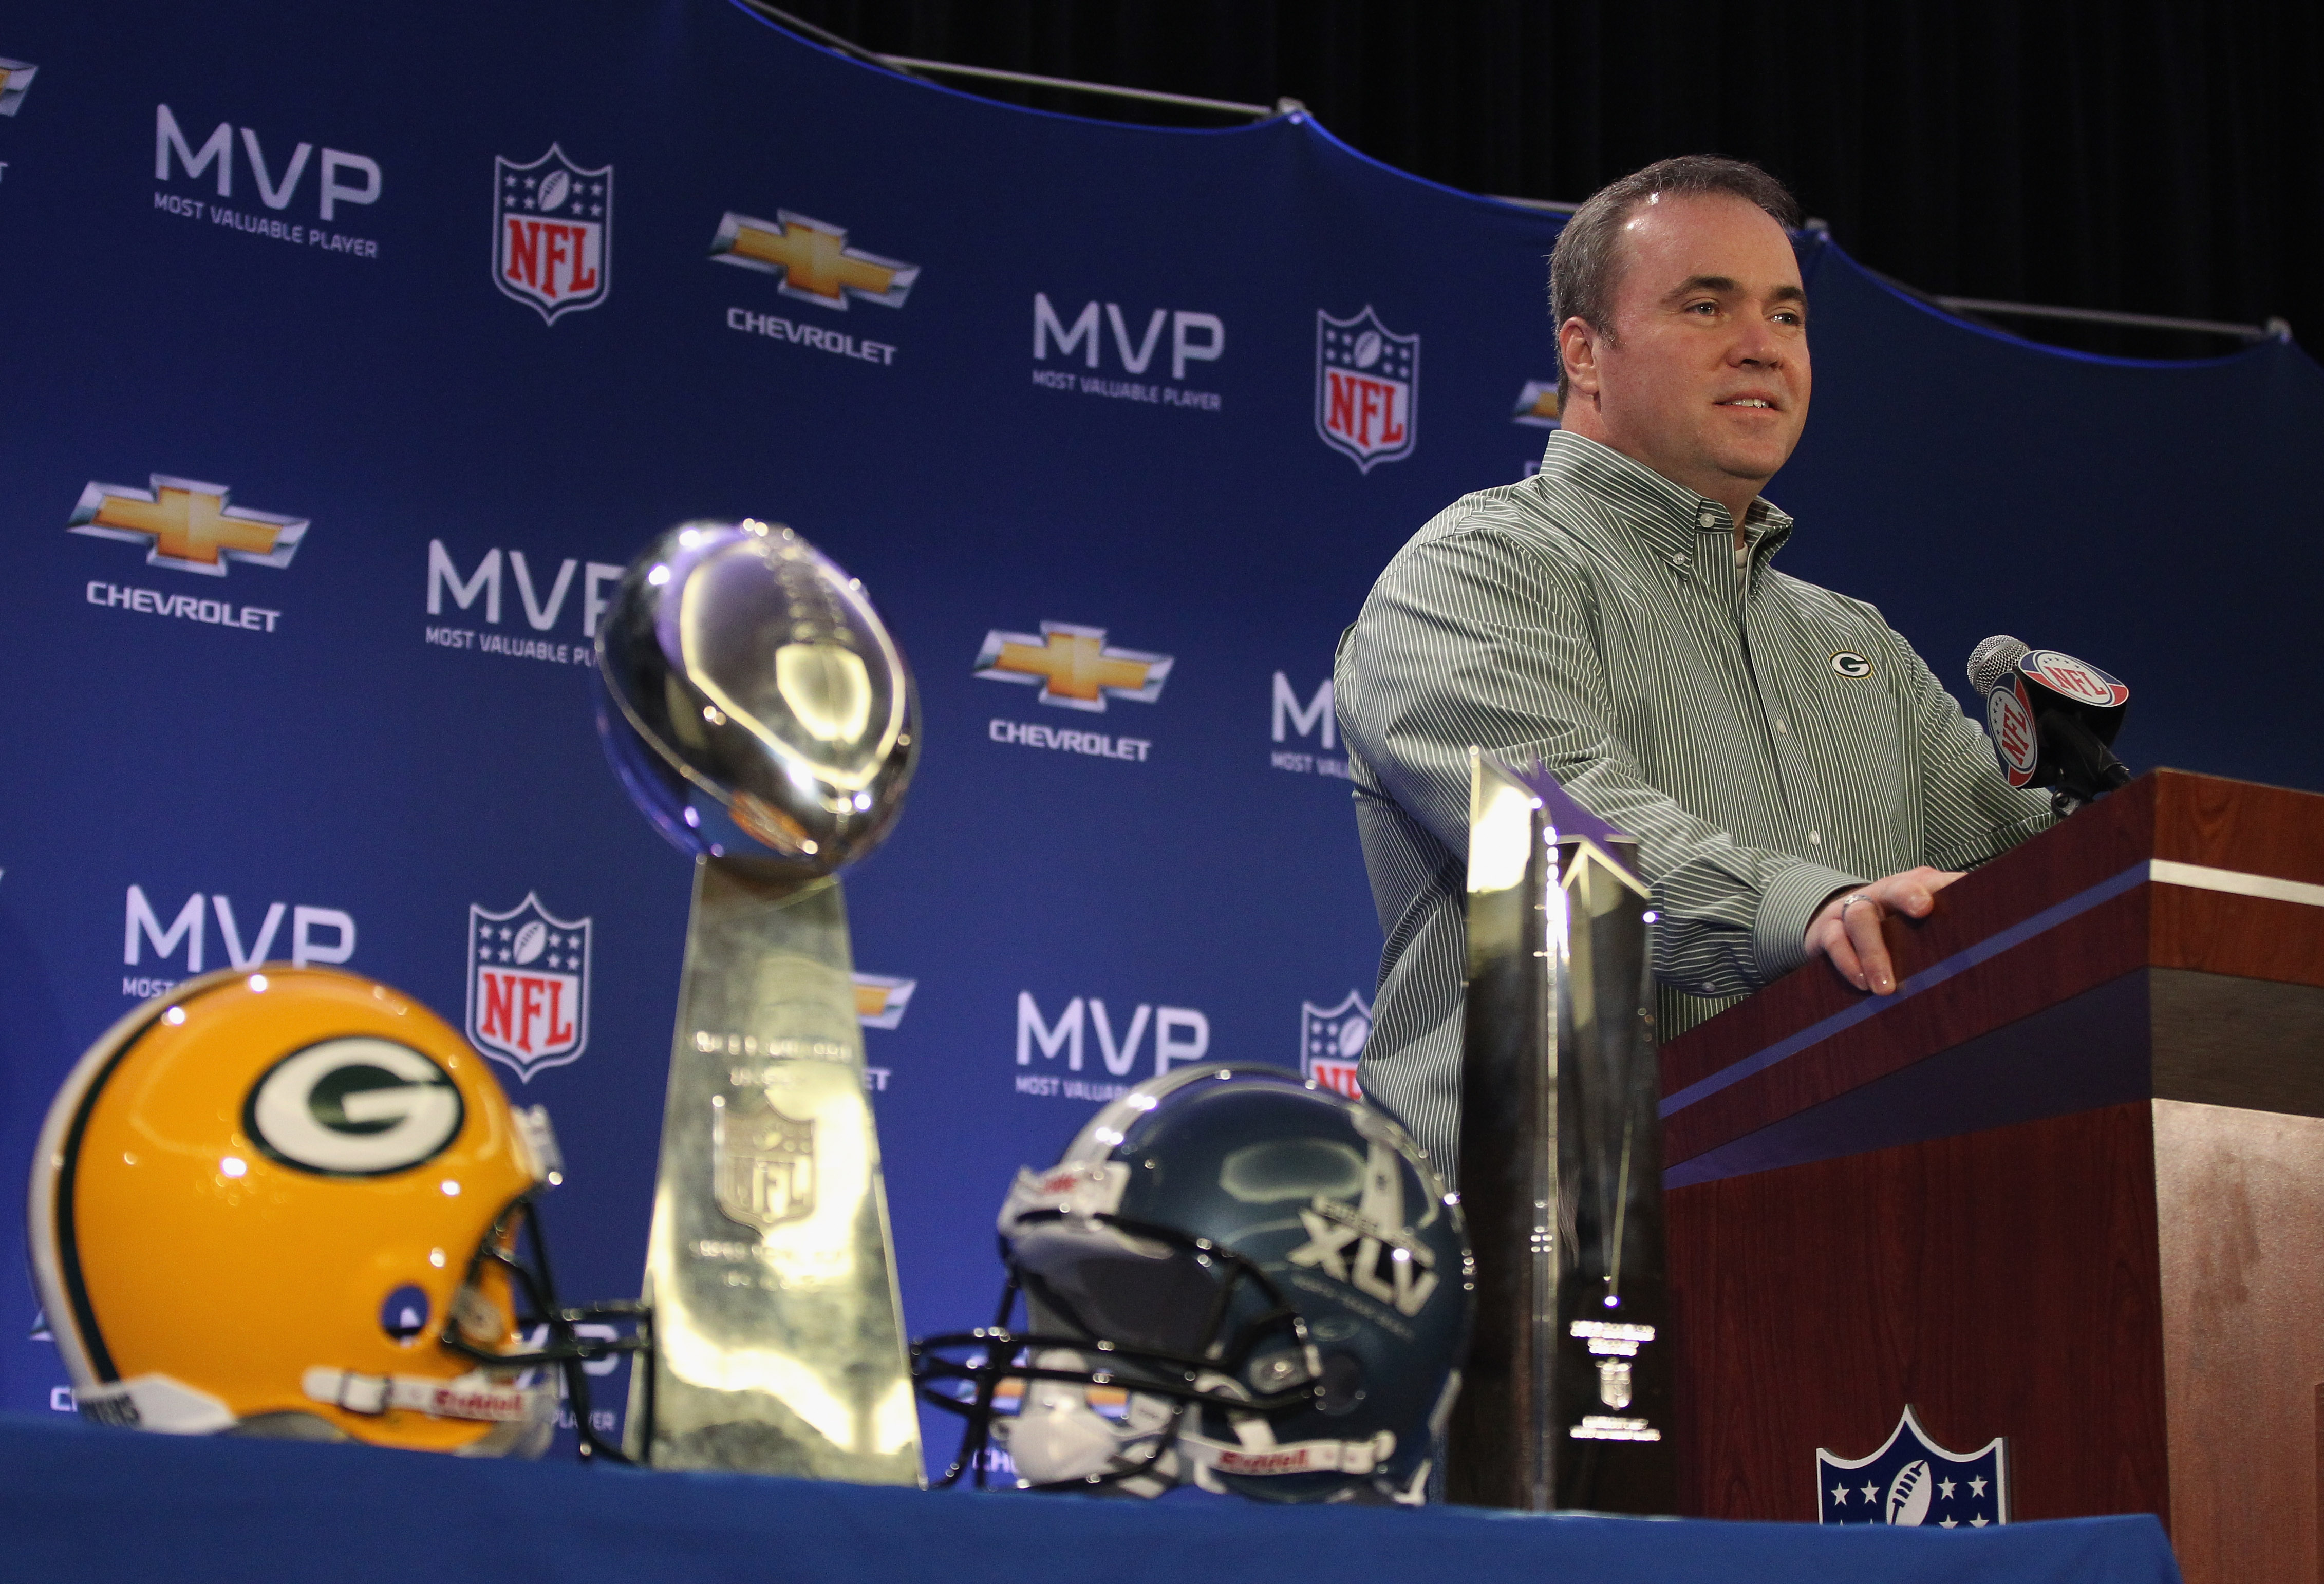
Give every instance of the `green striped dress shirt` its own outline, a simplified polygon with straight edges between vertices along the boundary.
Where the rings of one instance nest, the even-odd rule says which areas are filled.
[[[1405,1118],[1434,1158],[1453,1169],[1460,1104],[1469,745],[1544,762],[1584,806],[1637,839],[1659,914],[1653,949],[1662,1037],[1670,1038],[1805,961],[1805,926],[1834,891],[1924,863],[1957,870],[1986,861],[2051,823],[2046,796],[2008,787],[1983,734],[1875,607],[1773,571],[1769,559],[1792,533],[1792,520],[1761,498],[1747,514],[1748,555],[1738,557],[1729,511],[1607,447],[1562,431],[1552,436],[1536,476],[1463,497],[1430,521],[1393,557],[1339,646],[1333,687],[1368,870],[1386,940],[1362,1086]]]

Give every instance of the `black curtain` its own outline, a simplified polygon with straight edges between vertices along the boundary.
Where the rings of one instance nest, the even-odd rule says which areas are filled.
[[[1708,4],[1667,0],[1471,0],[1462,5],[1355,0],[788,0],[783,10],[872,51],[1249,102],[1296,97],[1353,147],[1413,173],[1472,191],[1572,201],[1656,157],[1705,150],[1756,160],[1785,180],[1844,247],[1876,270],[1933,293],[2245,322],[2281,316],[2315,340],[2324,278],[2324,5],[2316,0],[1888,0],[1885,3]],[[2216,355],[2232,341],[2010,319],[2008,327],[2069,345],[2146,357]],[[949,78],[953,87],[1072,114],[1174,124],[1227,124],[1227,117]]]

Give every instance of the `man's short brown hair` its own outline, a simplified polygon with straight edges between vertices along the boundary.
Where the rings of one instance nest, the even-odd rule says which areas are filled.
[[[1755,164],[1722,156],[1700,154],[1662,160],[1606,186],[1589,198],[1565,224],[1553,249],[1550,275],[1553,327],[1578,317],[1601,335],[1610,336],[1612,303],[1620,275],[1619,231],[1633,208],[1654,194],[1729,194],[1757,206],[1788,231],[1799,227],[1799,205],[1781,181]],[[1569,378],[1560,351],[1559,384],[1561,401],[1568,394]]]

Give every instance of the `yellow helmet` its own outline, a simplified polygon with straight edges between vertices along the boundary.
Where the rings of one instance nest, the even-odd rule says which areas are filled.
[[[558,1179],[555,1144],[542,1107],[517,1112],[462,1036],[426,1008],[383,985],[337,971],[271,964],[194,978],[125,1016],[83,1055],[53,1100],[35,1152],[28,1204],[28,1243],[38,1292],[85,1416],[163,1432],[273,1434],[483,1455],[538,1455],[557,1427],[557,1387],[532,1383],[541,1366],[562,1365],[586,1452],[607,1450],[592,1435],[580,1361],[638,1345],[576,1338],[575,1322],[637,1306],[558,1309],[531,1211],[536,1192]],[[519,1257],[519,1232],[530,1232],[532,1259]],[[526,1322],[547,1328],[528,1349]]]

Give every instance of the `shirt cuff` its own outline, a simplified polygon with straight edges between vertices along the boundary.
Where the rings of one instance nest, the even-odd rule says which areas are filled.
[[[1806,929],[1825,901],[1838,891],[1870,883],[1861,879],[1811,861],[1803,861],[1776,873],[1762,892],[1753,926],[1755,958],[1764,982],[1770,982],[1803,962],[1808,954],[1804,938]]]

